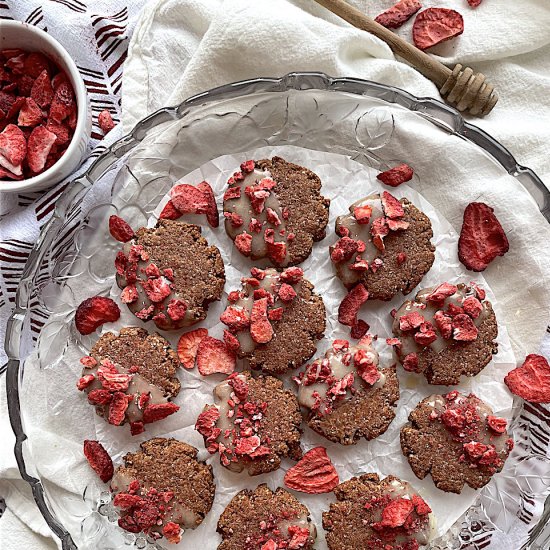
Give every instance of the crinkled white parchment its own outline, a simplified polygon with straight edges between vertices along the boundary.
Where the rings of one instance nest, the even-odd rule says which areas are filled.
[[[474,281],[485,287],[498,317],[499,306],[481,275],[467,271],[457,258],[457,233],[412,186],[402,185],[395,189],[388,189],[375,178],[377,172],[344,156],[290,146],[262,148],[235,156],[229,155],[212,160],[179,181],[194,184],[206,179],[214,190],[221,212],[223,195],[227,180],[244,160],[265,158],[278,155],[311,169],[321,177],[322,194],[331,200],[327,238],[314,245],[312,255],[300,265],[318,293],[323,297],[327,313],[327,326],[324,339],[318,343],[317,357],[323,354],[334,338],[349,338],[349,331],[337,322],[337,308],[347,291],[337,278],[327,250],[337,239],[333,229],[336,217],[347,212],[351,203],[374,192],[388,190],[398,198],[406,197],[431,219],[436,249],[435,263],[418,288],[432,286],[444,281],[456,283]],[[203,378],[196,370],[188,371],[181,369],[182,390],[174,401],[181,406],[180,411],[163,421],[147,426],[147,431],[139,437],[131,437],[126,429],[113,428],[97,416],[95,420],[97,435],[117,460],[126,452],[137,447],[140,442],[155,436],[171,436],[196,446],[200,451],[200,457],[213,465],[216,484],[216,496],[212,510],[196,530],[186,532],[177,548],[191,548],[194,544],[214,550],[221,540],[215,529],[219,515],[238,491],[266,483],[273,489],[283,485],[284,473],[294,462],[284,459],[282,468],[274,473],[251,477],[245,472],[239,474],[231,473],[220,465],[218,455],[211,456],[205,451],[202,437],[194,429],[195,420],[206,404],[213,403],[212,389],[224,378],[221,374]],[[436,489],[430,477],[420,480],[415,477],[400,449],[399,432],[410,412],[420,400],[433,393],[446,393],[450,387],[428,385],[422,376],[407,373],[398,365],[401,390],[395,418],[385,434],[370,442],[363,440],[350,447],[329,442],[303,424],[303,450],[321,445],[326,447],[342,481],[363,473],[374,472],[383,477],[391,474],[410,482],[430,505],[436,519],[435,536],[442,535],[473,503],[479,492],[466,487],[459,496]],[[516,364],[506,329],[499,323],[499,351],[490,364],[476,377],[464,380],[456,389],[467,393],[472,391],[491,405],[495,413],[510,418],[513,400],[503,384],[503,376]],[[194,327],[205,326],[213,337],[221,338],[223,329],[219,317],[226,305],[227,292],[240,288],[241,277],[247,275],[254,264],[236,250],[221,224],[219,228],[213,229],[206,225],[204,217],[186,216],[184,220],[200,222],[205,238],[220,249],[225,265],[227,279],[223,300],[211,305],[207,319]],[[379,335],[377,346],[383,365],[396,361],[391,348],[385,344],[385,338],[391,336],[391,310],[416,294],[416,290],[406,297],[398,295],[390,302],[369,302],[362,307],[359,315],[370,324],[370,333]],[[322,514],[335,499],[332,493],[323,495],[307,495],[291,491],[308,507],[318,531],[317,549],[326,549],[321,521]],[[137,324],[135,319],[123,305],[121,318],[116,328]],[[181,332],[164,334],[175,348]],[[288,374],[284,379],[288,387],[295,387]],[[169,197],[165,198],[155,211],[157,216]],[[115,286],[112,293],[117,301],[120,290]],[[151,332],[157,329],[150,321],[146,326]],[[148,226],[153,226],[156,220],[151,218]]]

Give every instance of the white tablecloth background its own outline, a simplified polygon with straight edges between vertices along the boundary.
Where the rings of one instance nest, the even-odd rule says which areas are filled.
[[[6,0],[0,3],[0,18],[16,18],[44,28],[64,44],[77,61],[90,90],[95,121],[102,108],[109,108],[127,131],[143,116],[165,105],[174,104],[202,90],[236,80],[259,76],[279,76],[295,70],[319,70],[333,76],[357,76],[401,87],[416,95],[438,97],[436,87],[407,65],[395,59],[388,47],[373,37],[349,26],[310,0],[51,0],[45,3],[34,0]],[[462,0],[425,0],[424,6],[453,7],[465,15],[465,34],[432,50],[446,63],[465,62],[485,74],[495,86],[501,98],[495,110],[486,119],[473,121],[509,147],[519,162],[534,169],[546,182],[550,182],[550,156],[547,151],[550,135],[550,2],[546,0],[486,0],[474,11]],[[5,325],[23,264],[61,189],[62,185],[45,193],[14,195],[0,198],[0,337],[3,341]],[[5,400],[5,375],[0,377],[0,495],[8,504],[0,523],[0,546],[1,550],[56,548],[56,543],[33,503],[25,484],[19,478],[12,454],[13,438],[7,420]],[[355,5],[373,17],[389,7],[393,0],[353,0]],[[410,40],[411,22],[397,32]],[[119,126],[109,135],[108,142],[123,134]],[[97,145],[101,132],[95,127],[91,148]],[[95,153],[99,155],[106,143],[100,143]],[[128,58],[122,67],[127,46]]]

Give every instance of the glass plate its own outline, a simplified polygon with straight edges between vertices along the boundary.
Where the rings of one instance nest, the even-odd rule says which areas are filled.
[[[262,78],[230,84],[189,98],[177,107],[163,109],[142,120],[131,133],[114,144],[58,200],[53,217],[43,231],[27,263],[17,295],[15,310],[7,326],[6,349],[9,358],[7,382],[10,419],[17,438],[15,452],[21,474],[31,486],[38,506],[65,549],[88,548],[161,547],[113,527],[114,513],[96,484],[82,482],[76,494],[53,488],[49,477],[63,475],[72,483],[82,459],[81,449],[61,448],[40,430],[63,434],[69,423],[82,433],[82,439],[93,437],[89,424],[80,421],[78,407],[67,416],[65,388],[74,388],[74,373],[63,367],[76,361],[91,347],[92,339],[78,334],[72,321],[80,289],[86,295],[108,293],[113,283],[113,260],[117,248],[108,234],[106,218],[117,211],[136,226],[145,222],[173,182],[215,157],[270,145],[291,145],[343,154],[379,170],[406,159],[401,158],[398,135],[418,140],[423,128],[441,132],[442,142],[467,144],[471,162],[484,156],[503,174],[513,176],[530,192],[544,216],[550,221],[550,193],[532,170],[518,165],[512,155],[489,135],[464,120],[457,111],[433,99],[417,98],[402,90],[359,79],[330,77],[319,73],[293,73],[281,78]],[[550,487],[550,407],[526,404],[517,410],[512,427],[516,444],[514,468],[494,478],[467,513],[443,538],[432,543],[431,549],[549,549],[550,539],[550,505],[543,504]],[[457,176],[469,167],[457,165]]]

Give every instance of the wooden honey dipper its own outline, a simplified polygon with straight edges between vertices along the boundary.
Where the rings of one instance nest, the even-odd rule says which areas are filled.
[[[491,84],[485,81],[485,76],[480,73],[476,73],[469,67],[464,68],[458,63],[452,70],[365,15],[360,11],[343,0],[314,0],[358,29],[364,30],[376,36],[388,44],[394,53],[409,62],[422,74],[436,84],[440,91],[441,96],[450,104],[454,106],[460,111],[468,111],[471,115],[484,116],[490,112],[498,101],[498,96]]]

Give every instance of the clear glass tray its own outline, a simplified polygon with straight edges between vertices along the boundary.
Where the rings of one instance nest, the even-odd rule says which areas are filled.
[[[190,98],[177,107],[162,109],[140,122],[131,134],[114,143],[59,199],[52,219],[43,231],[28,261],[17,295],[15,310],[7,326],[6,348],[9,358],[7,377],[9,414],[17,440],[15,451],[22,477],[30,483],[38,506],[65,549],[88,548],[160,547],[107,526],[115,520],[108,504],[102,505],[98,484],[82,483],[78,495],[53,489],[48,479],[59,467],[72,483],[82,459],[81,449],[60,449],[51,438],[41,438],[41,430],[62,434],[70,422],[82,431],[82,439],[93,436],[90,427],[80,420],[78,407],[67,414],[64,387],[74,387],[73,373],[64,368],[91,348],[92,338],[78,335],[71,320],[81,291],[86,295],[108,292],[113,283],[112,263],[117,248],[108,234],[106,218],[117,211],[137,225],[145,222],[174,181],[215,157],[270,145],[291,145],[348,155],[354,160],[379,170],[403,159],[398,135],[421,140],[422,128],[437,129],[446,143],[467,143],[472,161],[482,156],[501,171],[515,178],[530,192],[545,217],[550,221],[550,193],[532,170],[518,165],[512,155],[489,135],[464,120],[457,111],[433,99],[416,98],[402,90],[359,79],[329,77],[319,73],[293,73],[281,78],[262,78],[227,85]],[[482,492],[480,498],[444,538],[432,543],[432,550],[454,549],[471,550],[485,548],[506,550],[507,536],[521,541],[521,548],[536,550],[550,548],[550,505],[543,506],[550,487],[550,408],[526,404],[518,409],[512,426],[516,443],[514,474],[497,476]],[[457,166],[457,177],[469,166]]]

